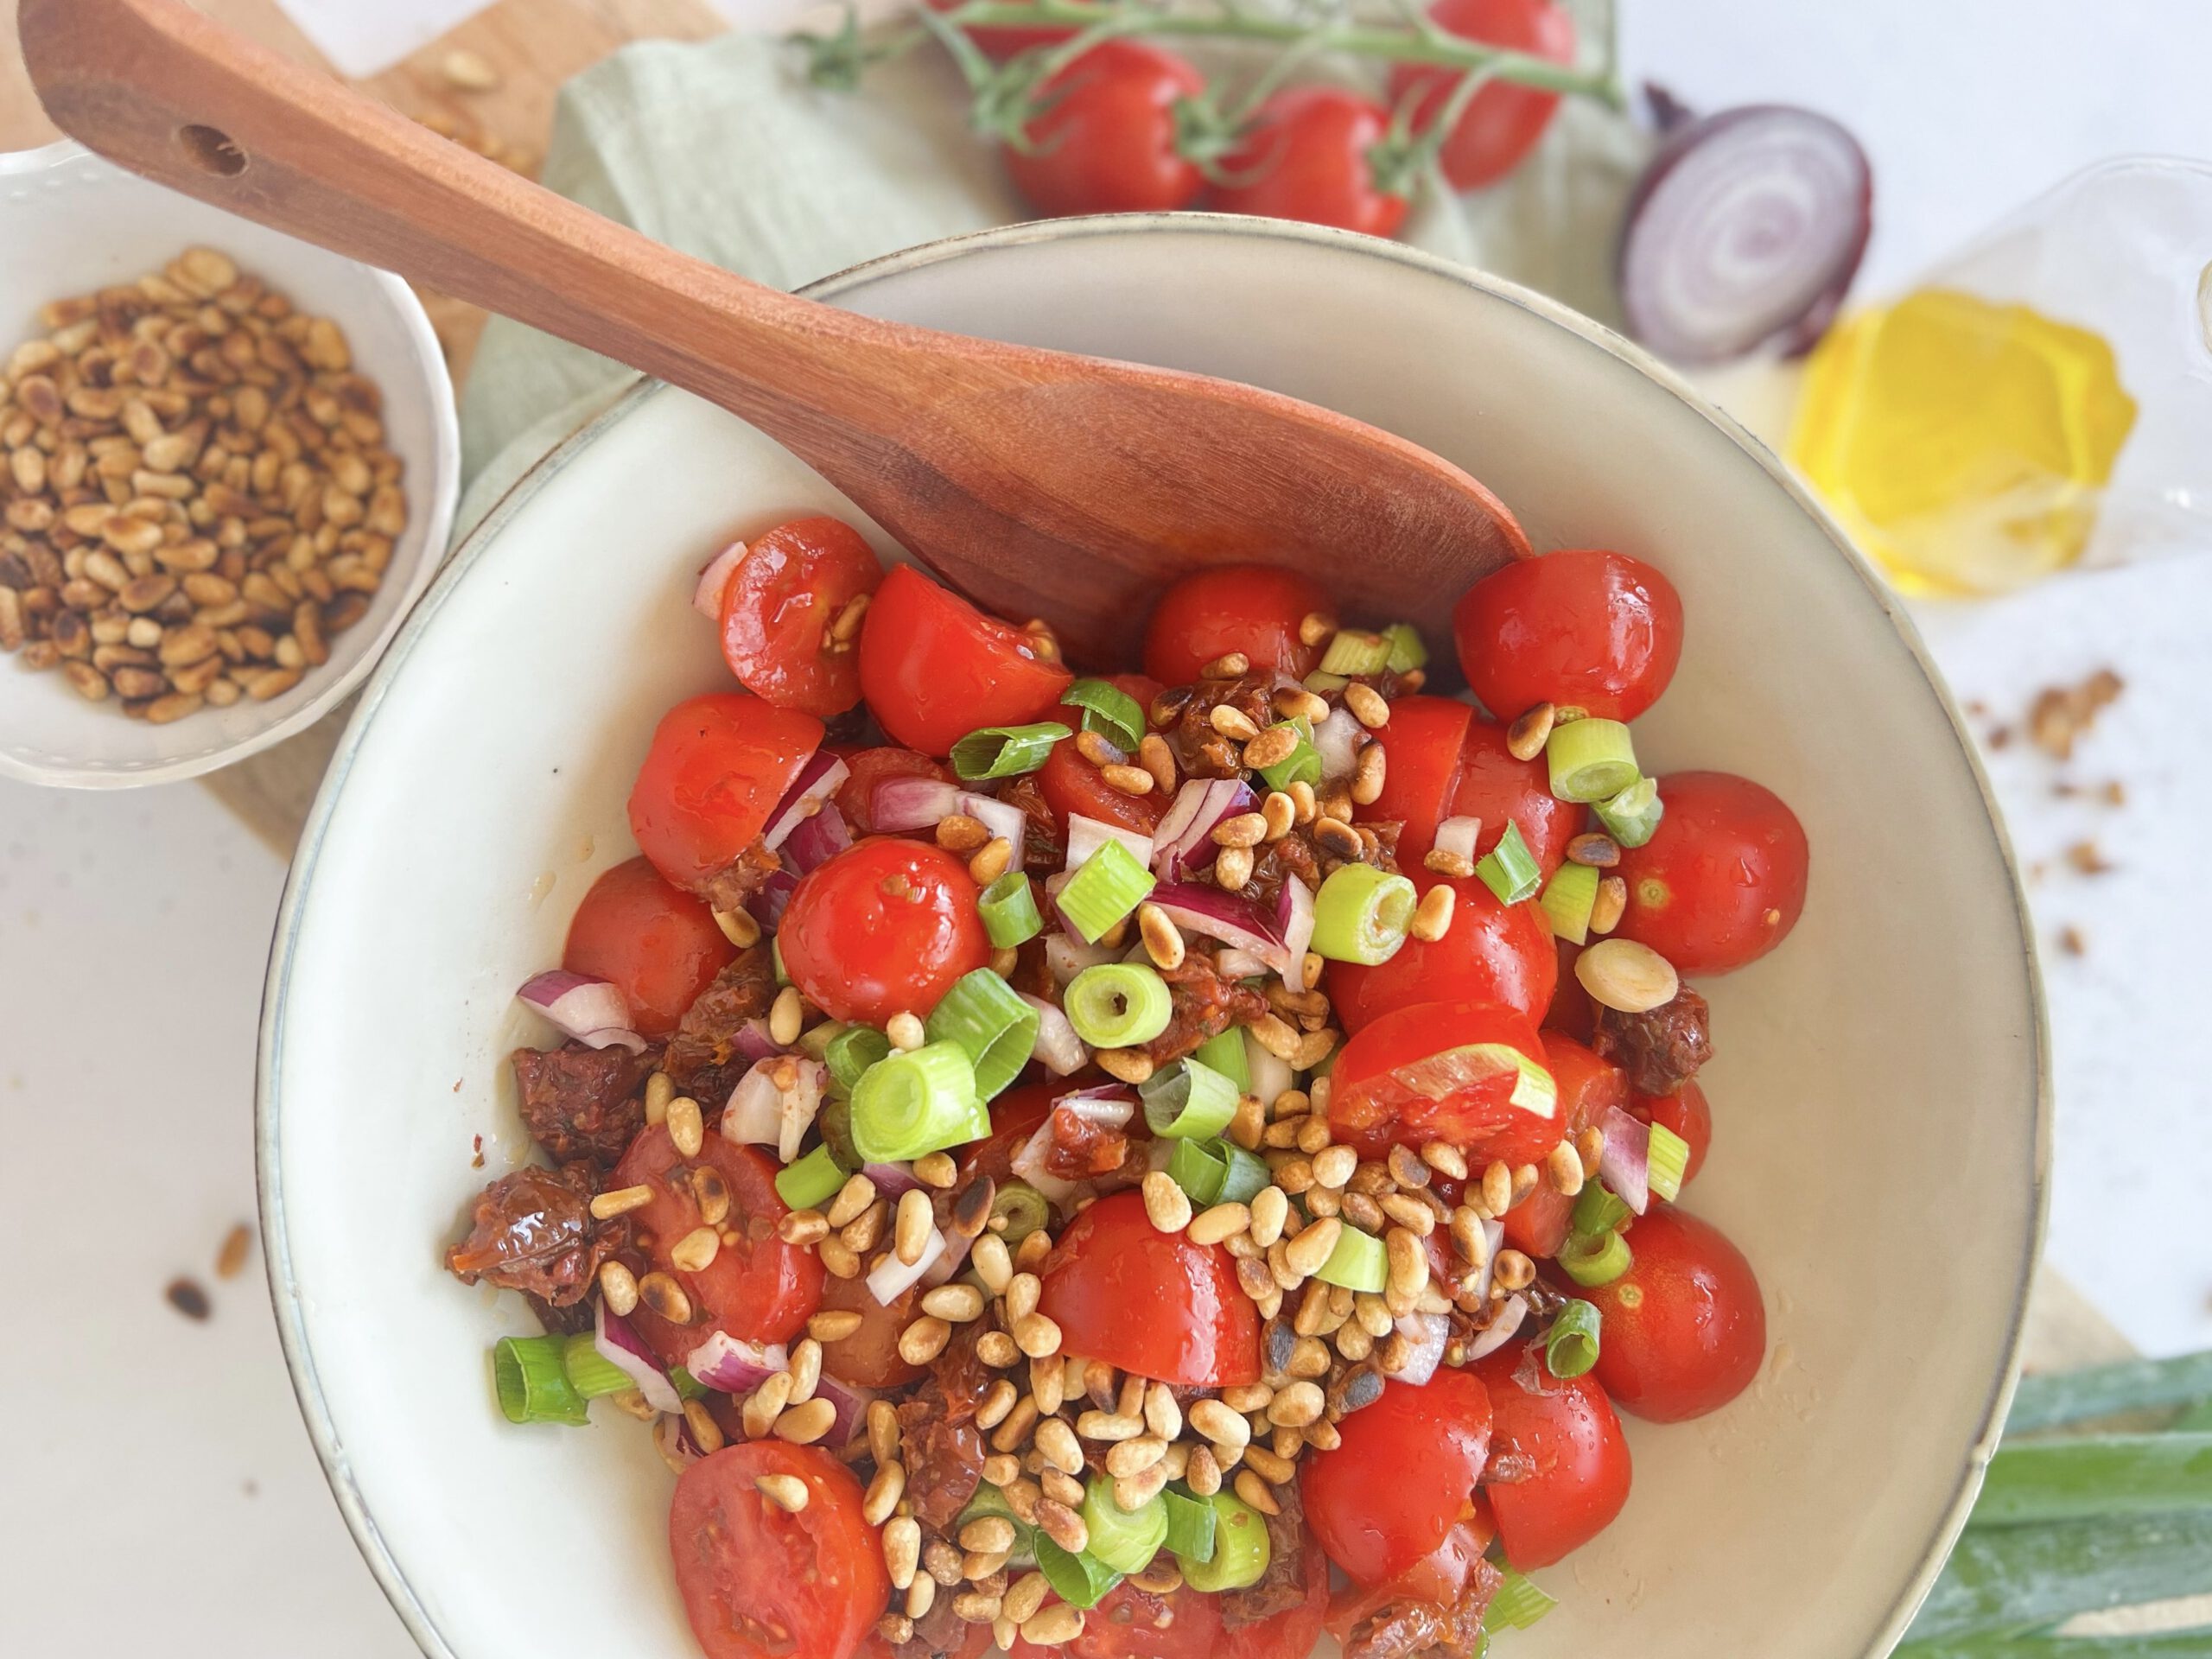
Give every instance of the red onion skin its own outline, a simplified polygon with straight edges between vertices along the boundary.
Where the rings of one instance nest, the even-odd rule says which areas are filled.
[[[762,1345],[742,1343],[718,1331],[692,1350],[684,1361],[684,1368],[707,1387],[734,1394],[747,1393],[772,1372],[783,1370],[787,1363],[786,1352],[780,1344]]]
[[[817,811],[807,817],[791,830],[782,849],[785,860],[797,874],[804,874],[854,843],[854,837],[841,811],[832,802],[825,801]]]
[[[817,750],[804,764],[799,774],[767,820],[760,839],[768,849],[778,849],[810,815],[802,810],[810,798],[818,802],[817,811],[833,810],[829,804],[836,791],[851,774],[843,759],[825,750]]]
[[[1211,839],[1212,830],[1227,818],[1257,809],[1258,798],[1241,779],[1187,780],[1154,833],[1153,867],[1162,880],[1179,883],[1214,862],[1220,849]]]
[[[606,980],[560,969],[536,975],[518,989],[517,997],[546,1019],[567,1037],[599,1049],[619,1044],[635,1052],[645,1049],[645,1039],[632,1028],[631,1012],[620,990]]]
[[[892,777],[878,781],[869,801],[868,822],[880,833],[901,833],[933,827],[938,821],[958,810],[959,789],[954,785],[929,777]]]
[[[1618,1106],[1609,1107],[1599,1122],[1605,1139],[1599,1172],[1606,1185],[1637,1215],[1644,1214],[1649,1204],[1649,1127]]]
[[[664,1413],[681,1411],[681,1400],[662,1365],[625,1319],[608,1311],[603,1300],[594,1301],[594,1349],[602,1357],[633,1376],[649,1404]]]
[[[734,542],[721,550],[702,570],[693,593],[693,607],[711,622],[720,623],[722,604],[731,577],[749,550],[747,543]]]

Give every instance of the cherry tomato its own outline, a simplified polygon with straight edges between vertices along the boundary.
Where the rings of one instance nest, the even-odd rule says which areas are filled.
[[[1221,164],[1230,182],[1216,186],[1210,205],[1219,211],[1323,224],[1380,237],[1392,236],[1405,219],[1409,202],[1402,190],[1389,187],[1378,174],[1376,152],[1390,133],[1391,114],[1375,101],[1344,87],[1316,84],[1278,91],[1262,103],[1237,148]]]
[[[1631,1459],[1617,1416],[1604,1390],[1590,1375],[1560,1381],[1545,1370],[1539,1344],[1510,1344],[1477,1363],[1475,1370],[1490,1391],[1494,1416],[1491,1483],[1485,1487],[1509,1562],[1524,1572],[1551,1565],[1592,1538],[1617,1516],[1626,1500],[1631,1482]],[[1508,1469],[1529,1471],[1522,1479],[1504,1479]],[[1541,1381],[1537,1389],[1523,1386],[1522,1376]]]
[[[859,671],[866,701],[887,732],[901,744],[931,755],[944,757],[961,737],[978,728],[1053,718],[1059,697],[1074,677],[1064,666],[1039,658],[1034,637],[982,613],[964,600],[904,564],[888,572],[871,603],[861,635]]]
[[[1607,1285],[1578,1292],[1598,1306],[1602,1319],[1600,1355],[1594,1376],[1621,1409],[1649,1421],[1671,1423],[1707,1414],[1734,1399],[1756,1376],[1764,1358],[1766,1327],[1762,1294],[1753,1270],[1741,1252],[1717,1229],[1673,1207],[1656,1206],[1631,1224],[1625,1236],[1635,1261],[1626,1274]]]
[[[796,1334],[818,1306],[825,1274],[817,1255],[781,1242],[773,1229],[790,1212],[773,1186],[778,1164],[756,1147],[737,1146],[717,1134],[708,1135],[696,1160],[680,1156],[665,1126],[646,1128],[632,1144],[609,1180],[609,1189],[648,1185],[654,1196],[632,1216],[634,1235],[657,1270],[672,1276],[693,1304],[693,1319],[673,1325],[641,1304],[630,1318],[639,1334],[671,1366],[677,1363],[716,1330],[744,1341],[779,1344]],[[670,1247],[704,1224],[687,1173],[693,1166],[710,1166],[721,1175],[730,1198],[729,1216],[721,1224],[726,1240],[709,1266],[695,1273],[677,1268],[669,1256]]]
[[[1103,40],[1049,79],[1039,92],[1040,111],[1024,129],[1028,149],[1006,149],[1005,162],[1014,185],[1034,207],[1046,215],[1171,210],[1190,205],[1204,188],[1203,175],[1178,149],[1178,105],[1204,92],[1204,79],[1187,60],[1134,39]]]
[[[1402,825],[1396,852],[1402,868],[1416,869],[1433,846],[1437,823],[1454,813],[1453,801],[1474,710],[1455,700],[1415,695],[1392,702],[1389,721],[1374,733],[1386,753],[1384,784],[1376,801],[1359,815],[1374,823],[1397,821]]]
[[[861,696],[855,638],[836,640],[830,630],[852,600],[873,592],[883,575],[875,554],[859,533],[835,518],[816,517],[781,524],[753,541],[724,589],[720,621],[723,657],[741,683],[767,702],[826,718],[847,711]]]
[[[1582,1041],[1590,1041],[1595,1028],[1595,1005],[1574,974],[1573,964],[1582,949],[1564,939],[1555,939],[1557,969],[1554,997],[1541,1023]]]
[[[1685,1185],[1697,1175],[1704,1162],[1711,1141],[1712,1121],[1709,1104],[1700,1085],[1694,1079],[1686,1080],[1675,1093],[1665,1096],[1635,1095],[1627,1108],[1631,1115],[1648,1123],[1659,1123],[1669,1128],[1687,1143],[1688,1156],[1683,1182]]]
[[[1399,1604],[1424,1604],[1453,1609],[1471,1601],[1478,1618],[1502,1584],[1503,1576],[1485,1556],[1497,1531],[1484,1500],[1478,1495],[1469,1517],[1458,1522],[1435,1549],[1389,1582],[1364,1589],[1354,1584],[1335,1598],[1329,1605],[1326,1625],[1340,1643],[1347,1643],[1354,1629],[1375,1614]]]
[[[1329,1119],[1341,1138],[1370,1154],[1395,1142],[1414,1146],[1441,1139],[1470,1150],[1471,1161],[1501,1158],[1514,1165],[1540,1160],[1561,1137],[1560,1119],[1511,1103],[1519,1072],[1511,1065],[1492,1058],[1473,1067],[1471,1081],[1411,1070],[1453,1050],[1477,1045],[1502,1046],[1542,1065],[1544,1051],[1532,1020],[1511,1008],[1491,1003],[1455,1001],[1411,1004],[1375,1020],[1345,1043],[1332,1074]]]
[[[1491,1412],[1486,1389],[1469,1372],[1441,1369],[1425,1387],[1389,1382],[1375,1402],[1342,1418],[1340,1446],[1307,1457],[1300,1477],[1307,1519],[1331,1559],[1358,1585],[1372,1587],[1396,1579],[1435,1549],[1465,1515],[1489,1457]]]
[[[668,1522],[675,1576],[693,1632],[707,1659],[853,1659],[887,1603],[890,1584],[876,1530],[863,1518],[864,1489],[849,1468],[822,1447],[765,1440],[727,1446],[687,1468],[677,1480]],[[795,1513],[766,1499],[757,1484],[762,1478],[796,1477],[808,1488],[808,1502]]]
[[[919,1300],[929,1287],[918,1283],[886,1305],[879,1302],[863,1276],[848,1280],[825,1276],[821,1300],[822,1311],[849,1311],[861,1315],[861,1326],[849,1335],[822,1346],[822,1370],[830,1376],[859,1389],[882,1389],[901,1387],[922,1377],[926,1368],[908,1363],[897,1351],[900,1335],[919,1315]]]
[[[681,886],[696,883],[725,868],[754,841],[824,736],[822,721],[808,713],[777,708],[755,696],[725,692],[694,697],[675,706],[660,721],[628,800],[629,823],[642,852],[665,877]]]
[[[1459,658],[1470,686],[1494,715],[1509,723],[1542,702],[1616,721],[1632,721],[1656,702],[1674,675],[1682,645],[1683,614],[1679,595],[1662,572],[1639,561],[1609,550],[1562,550],[1510,563],[1470,588],[1453,611],[1453,631]]]
[[[1046,801],[1063,826],[1071,815],[1080,815],[1149,836],[1156,829],[1172,798],[1154,793],[1132,797],[1108,784],[1100,768],[1084,758],[1072,741],[1056,743],[1037,777]]]
[[[1315,1650],[1325,1623],[1330,1592],[1329,1559],[1309,1540],[1303,1557],[1305,1601],[1255,1623],[1224,1631],[1224,1642],[1212,1651],[1216,1659],[1309,1659]],[[1205,1599],[1198,1592],[1182,1592],[1188,1600]]]
[[[1558,94],[1500,81],[1477,92],[1444,146],[1440,158],[1444,174],[1456,189],[1469,191],[1494,182],[1513,170],[1541,138],[1560,102]],[[1429,10],[1433,22],[1452,34],[1564,64],[1572,62],[1576,47],[1573,16],[1553,0],[1438,0]],[[1393,68],[1389,81],[1389,103],[1398,108],[1410,93],[1421,92],[1415,127],[1425,128],[1437,118],[1459,81],[1459,72],[1440,67],[1402,64]]]
[[[1510,821],[1516,825],[1546,880],[1565,860],[1567,844],[1585,827],[1585,808],[1556,799],[1550,792],[1548,766],[1541,754],[1526,762],[1514,758],[1507,747],[1507,726],[1476,719],[1469,727],[1461,754],[1459,779],[1451,805],[1451,816],[1474,817],[1482,822],[1477,842],[1478,858],[1494,849]]]
[[[861,841],[799,879],[778,934],[786,975],[810,1002],[839,1020],[882,1026],[901,1010],[925,1017],[959,976],[987,963],[992,950],[976,908],[979,892],[962,860],[931,843],[880,837]]]
[[[1044,1649],[1018,1639],[1010,1650],[1011,1659],[1309,1659],[1320,1633],[1328,1601],[1328,1560],[1317,1548],[1304,1553],[1306,1601],[1261,1620],[1230,1630],[1224,1625],[1221,1597],[1181,1588],[1161,1598],[1125,1583],[1110,1591],[1087,1618],[1083,1632],[1066,1644]]]
[[[1439,884],[1451,888],[1455,895],[1452,919],[1443,938],[1432,943],[1409,938],[1387,962],[1373,966],[1332,961],[1326,970],[1326,993],[1346,1033],[1356,1033],[1376,1019],[1398,1007],[1417,1002],[1459,1001],[1502,1003],[1536,1022],[1553,1002],[1557,960],[1553,936],[1539,906],[1525,903],[1506,906],[1478,879],[1431,876],[1414,866],[1412,879],[1423,894]]]
[[[1130,1189],[1103,1198],[1078,1215],[1062,1234],[1043,1271],[1040,1309],[1060,1326],[1065,1349],[1154,1380],[1211,1387],[1247,1386],[1261,1376],[1257,1310],[1236,1281],[1234,1260],[1224,1249],[1160,1232],[1151,1224],[1141,1194]]]
[[[683,1014],[736,953],[705,903],[665,881],[642,856],[610,868],[597,878],[572,917],[562,961],[565,970],[609,980],[625,995],[635,1029],[646,1037],[663,1038],[674,1031]]]
[[[1557,1088],[1559,1118],[1565,1139],[1573,1139],[1600,1121],[1608,1107],[1628,1105],[1630,1093],[1625,1074],[1585,1045],[1559,1032],[1547,1029],[1540,1033],[1546,1063]],[[1554,1257],[1567,1239],[1574,1203],[1546,1180],[1503,1217],[1507,1242],[1534,1258]]]
[[[1752,963],[1780,944],[1796,923],[1805,899],[1809,853],[1805,833],[1789,808],[1765,787],[1739,777],[1715,771],[1668,774],[1657,783],[1663,810],[1658,830],[1643,848],[1624,849],[1618,872],[1626,881],[1627,906],[1616,933],[1651,947],[1686,976],[1724,973]]]
[[[1243,653],[1256,674],[1274,671],[1301,679],[1318,664],[1321,651],[1301,643],[1298,630],[1306,615],[1332,609],[1327,594],[1299,572],[1262,565],[1230,564],[1198,570],[1178,580],[1159,600],[1147,623],[1142,656],[1147,674],[1166,685],[1183,685],[1198,679],[1206,665],[1231,652]]]
[[[877,784],[892,779],[925,778],[951,784],[957,781],[950,767],[943,761],[904,747],[883,747],[855,750],[843,755],[850,776],[836,792],[834,801],[857,836],[876,834],[873,816],[873,798]]]
[[[1001,62],[1038,47],[1056,44],[1071,37],[1077,31],[1074,25],[1004,25],[972,28],[967,32],[979,48],[991,60]],[[956,10],[966,0],[927,0],[934,9],[942,11]]]

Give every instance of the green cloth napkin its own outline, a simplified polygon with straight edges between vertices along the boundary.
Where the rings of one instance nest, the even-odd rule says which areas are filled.
[[[702,44],[639,43],[610,56],[563,88],[542,178],[552,189],[658,240],[766,283],[789,289],[902,247],[1032,217],[1004,177],[993,148],[966,128],[967,93],[947,56],[930,48],[871,70],[860,92],[829,91],[809,84],[800,51],[777,39],[734,33]],[[1466,198],[1427,191],[1403,232],[1407,242],[1538,288],[1605,321],[1615,317],[1609,270],[1619,213],[1649,143],[1630,123],[1585,100],[1567,99],[1540,149],[1505,183]],[[457,523],[463,534],[537,459],[607,403],[633,378],[625,366],[498,317],[485,329],[461,406],[466,495]],[[1210,72],[1249,65],[1232,53],[1200,53]]]

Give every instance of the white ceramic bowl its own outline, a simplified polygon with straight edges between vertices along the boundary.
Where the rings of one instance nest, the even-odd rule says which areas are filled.
[[[459,444],[453,396],[441,348],[418,300],[400,279],[141,180],[67,142],[0,158],[0,358],[35,330],[37,308],[48,301],[136,279],[194,244],[218,248],[310,312],[334,319],[346,332],[359,369],[383,388],[387,442],[404,462],[410,514],[384,581],[363,620],[330,641],[330,660],[281,697],[207,709],[164,727],[124,718],[112,701],[88,703],[56,671],[29,672],[10,656],[0,654],[0,775],[80,788],[127,787],[196,776],[245,757],[310,725],[361,682],[431,579],[450,531],[458,489]]]
[[[1752,969],[1708,983],[1719,1052],[1707,1075],[1718,1138],[1691,1202],[1747,1249],[1768,1290],[1772,1353],[1756,1386],[1720,1414],[1683,1427],[1630,1424],[1636,1490],[1619,1523],[1544,1580],[1563,1605],[1510,1649],[1530,1658],[1632,1649],[1647,1659],[1863,1659],[1895,1641],[1965,1515],[2007,1399],[2046,1166],[2045,1042],[2031,949],[2007,852],[1961,726],[1909,626],[1866,567],[1771,457],[1629,346],[1540,298],[1400,247],[1322,231],[1191,216],[1020,226],[899,254],[820,284],[840,304],[918,322],[1214,372],[1301,395],[1392,428],[1469,467],[1517,511],[1538,548],[1605,543],[1654,561],[1681,587],[1689,620],[1681,671],[1638,739],[1650,761],[1738,769],[1777,789],[1802,816],[1814,848],[1810,900],[1789,944]],[[361,1547],[412,1632],[439,1659],[596,1653],[690,1659],[664,1534],[670,1478],[635,1426],[516,1430],[500,1420],[485,1382],[487,1344],[531,1326],[516,1299],[461,1290],[438,1265],[474,1191],[528,1154],[501,1057],[543,1033],[510,1001],[515,985],[557,957],[570,911],[599,870],[632,853],[623,804],[657,715],[683,695],[727,683],[710,632],[685,609],[695,569],[717,541],[802,512],[851,512],[839,495],[760,435],[699,401],[644,389],[547,460],[477,535],[407,627],[356,714],[300,850],[276,944],[263,1033],[258,1137],[265,1233],[283,1336],[312,1434]]]

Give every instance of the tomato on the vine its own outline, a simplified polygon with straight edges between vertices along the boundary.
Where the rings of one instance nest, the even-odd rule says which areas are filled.
[[[611,981],[627,1001],[633,1027],[645,1036],[659,1039],[673,1032],[685,1012],[736,953],[704,901],[671,885],[642,856],[613,867],[598,876],[572,917],[562,957],[564,969]]]
[[[1138,40],[1114,37],[1092,47],[1047,79],[1037,95],[1040,109],[1024,127],[1025,148],[1006,147],[1005,162],[1016,188],[1039,211],[1049,215],[1173,210],[1192,203],[1204,187],[1203,174],[1179,149],[1179,105],[1205,92],[1205,79],[1186,59]]]
[[[1080,1213],[1062,1233],[1042,1271],[1041,1311],[1060,1326],[1065,1349],[1157,1381],[1216,1388],[1250,1384],[1260,1376],[1259,1320],[1255,1306],[1237,1284],[1233,1260],[1224,1248],[1161,1232],[1151,1224],[1141,1193],[1127,1190],[1102,1198]]]
[[[807,1001],[836,1019],[881,1027],[900,1011],[925,1018],[958,977],[988,963],[991,949],[977,912],[977,887],[960,858],[931,843],[888,837],[860,841],[801,878],[785,910],[778,938],[785,971]]]
[[[900,564],[887,573],[869,607],[861,638],[859,674],[867,703],[889,734],[900,744],[933,756],[944,757],[960,738],[976,729],[1058,717],[1059,696],[1073,681],[1070,671],[1041,655],[1038,637],[993,618],[911,567]]]
[[[1632,1470],[1627,1444],[1606,1392],[1590,1375],[1563,1380],[1553,1376],[1544,1364],[1541,1344],[1511,1343],[1477,1363],[1474,1370],[1489,1390],[1493,1413],[1492,1479],[1485,1488],[1509,1562],[1523,1572],[1551,1565],[1597,1535],[1618,1516],[1629,1494]],[[1504,1479],[1507,1468],[1520,1478]]]
[[[1670,1206],[1656,1206],[1630,1224],[1625,1236],[1634,1262],[1623,1276],[1606,1285],[1578,1292],[1596,1305],[1601,1316],[1601,1344],[1594,1376],[1621,1409],[1650,1421],[1670,1423],[1707,1414],[1735,1398],[1754,1380],[1764,1358],[1766,1327],[1763,1298],[1755,1274],[1740,1250],[1716,1228]]]
[[[816,517],[785,523],[753,541],[724,588],[721,615],[721,640],[725,660],[741,683],[769,703],[827,718],[844,712],[860,701],[856,625],[840,639],[833,631],[850,602],[874,590],[883,574],[875,554],[856,531],[832,517]]]
[[[819,719],[799,710],[779,709],[754,696],[721,692],[694,697],[675,705],[659,721],[628,800],[628,821],[641,851],[666,879],[682,887],[696,883],[726,868],[754,841],[823,739],[824,729]]]
[[[1471,190],[1495,182],[1514,169],[1541,139],[1560,102],[1559,94],[1500,80],[1477,91],[1442,149],[1439,159],[1446,179],[1459,190]],[[1563,64],[1573,62],[1576,39],[1573,16],[1554,0],[1436,0],[1428,11],[1433,22],[1451,34]],[[1440,116],[1461,80],[1463,72],[1441,66],[1402,63],[1392,68],[1388,92],[1393,107],[1401,106],[1410,94],[1420,96],[1414,124],[1423,130]]]
[[[1077,29],[1071,24],[1038,24],[1031,25],[994,25],[972,28],[967,33],[988,58],[1001,62],[1038,47],[1054,45],[1072,37]],[[966,0],[926,0],[938,11],[956,11]]]
[[[1467,1371],[1440,1370],[1422,1387],[1391,1381],[1372,1403],[1342,1418],[1339,1446],[1307,1456],[1300,1482],[1307,1519],[1330,1558],[1360,1586],[1372,1587],[1395,1579],[1435,1549],[1464,1516],[1489,1459],[1492,1415],[1487,1389]]]
[[[1618,873],[1625,881],[1628,902],[1616,934],[1649,946],[1687,976],[1723,973],[1748,964],[1776,948],[1795,925],[1805,903],[1809,854],[1804,830],[1787,804],[1764,786],[1731,773],[1702,771],[1669,774],[1657,780],[1662,815],[1656,830],[1644,847],[1624,849]]]
[[[1453,609],[1453,632],[1458,658],[1471,688],[1496,718],[1509,722],[1543,702],[1607,720],[1633,721],[1665,691],[1678,663],[1683,638],[1683,607],[1671,582],[1654,567],[1616,552],[1568,549],[1509,563],[1470,588]]]
[[[1280,90],[1263,101],[1237,146],[1219,165],[1224,182],[1217,183],[1208,205],[1220,211],[1321,224],[1381,237],[1392,236],[1403,221],[1410,205],[1403,189],[1382,175],[1378,153],[1390,135],[1390,112],[1370,99],[1344,87],[1317,84]]]
[[[1325,592],[1303,574],[1282,568],[1252,564],[1230,564],[1198,569],[1177,580],[1158,601],[1147,626],[1142,655],[1147,674],[1164,684],[1182,685],[1198,679],[1208,664],[1233,652],[1245,656],[1254,673],[1277,672],[1300,679],[1319,663],[1320,649],[1300,641],[1300,626],[1308,613],[1328,613],[1332,604]]]
[[[1348,1034],[1356,1033],[1394,1009],[1418,1002],[1463,1001],[1502,1003],[1534,1021],[1541,1020],[1553,1001],[1558,962],[1552,934],[1540,907],[1529,903],[1504,906],[1478,879],[1433,876],[1414,865],[1411,878],[1423,895],[1433,887],[1446,886],[1455,894],[1452,918],[1442,938],[1430,942],[1410,937],[1389,959],[1375,966],[1332,961],[1326,969],[1326,988],[1331,1002]]]

